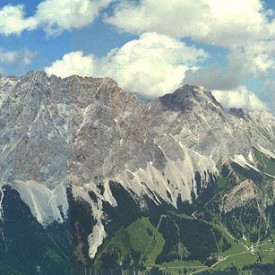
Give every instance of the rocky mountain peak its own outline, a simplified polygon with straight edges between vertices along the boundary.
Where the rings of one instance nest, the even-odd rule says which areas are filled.
[[[229,111],[229,113],[239,118],[247,119],[248,117],[247,113],[246,115],[243,109],[241,108],[230,108]]]
[[[183,111],[190,111],[196,106],[217,108],[221,109],[222,107],[216,100],[210,91],[205,88],[200,86],[196,86],[184,85],[172,93],[171,94],[167,94],[160,98],[160,100],[163,104],[165,106],[170,109],[174,110]]]
[[[121,93],[121,89],[115,81],[109,78],[104,78],[82,77],[73,75],[65,79],[69,84],[69,92],[72,98],[72,102],[78,101],[84,107],[96,101],[101,103],[107,105],[117,100]]]
[[[35,78],[33,77],[38,78],[47,78],[48,76],[45,71],[33,70],[34,71],[30,71],[24,76],[27,78]]]

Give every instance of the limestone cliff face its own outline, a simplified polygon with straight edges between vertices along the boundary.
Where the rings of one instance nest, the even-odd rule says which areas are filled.
[[[0,122],[1,126],[0,131],[0,179],[1,185],[7,184],[18,190],[23,201],[28,204],[37,220],[44,225],[49,224],[53,219],[62,222],[66,216],[68,207],[66,192],[66,188],[69,184],[68,179],[69,172],[68,167],[68,161],[70,157],[69,138],[69,106],[68,81],[64,81],[54,77],[48,78],[44,73],[38,72],[32,72],[21,78],[6,78],[2,77],[0,80]]]
[[[138,204],[143,205],[144,196],[148,197],[158,205],[163,201],[176,207],[178,198],[191,201],[191,194],[198,195],[198,183],[195,176],[200,175],[200,188],[206,188],[209,178],[219,174],[219,165],[231,160],[245,166],[257,166],[250,157],[252,146],[256,147],[267,155],[273,155],[275,147],[275,118],[268,114],[246,113],[234,110],[227,112],[205,88],[185,85],[174,92],[145,104],[134,95],[121,90],[116,82],[108,78],[98,78],[73,76],[63,79],[54,76],[48,77],[44,72],[31,72],[21,78],[11,77],[0,77],[0,186],[9,185],[18,191],[23,201],[27,204],[38,221],[45,226],[54,220],[61,222],[66,218],[69,206],[65,189],[71,187],[74,196],[86,200],[91,206],[93,215],[97,223],[89,238],[91,258],[95,255],[97,247],[105,236],[103,221],[106,217],[103,211],[102,202],[107,201],[115,208],[116,202],[109,187],[110,181],[117,182],[134,197]],[[255,197],[251,183],[247,199]],[[98,199],[93,201],[89,195],[92,190]],[[233,202],[227,200],[225,209],[231,208]],[[232,196],[239,190],[233,189]],[[243,189],[249,183],[243,183]],[[2,199],[5,193],[1,191]]]

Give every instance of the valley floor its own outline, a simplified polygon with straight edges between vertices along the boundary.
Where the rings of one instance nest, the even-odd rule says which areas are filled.
[[[231,250],[224,253],[219,254],[215,255],[217,261],[213,264],[211,266],[207,266],[200,262],[176,261],[169,263],[163,264],[160,268],[161,271],[166,272],[170,275],[183,274],[205,274],[208,270],[209,274],[217,272],[222,272],[233,267],[237,269],[239,274],[251,274],[249,270],[243,270],[244,267],[256,264],[275,264],[275,244],[272,239],[259,242],[255,243],[248,246],[248,242],[240,242],[236,240],[227,232],[227,235],[236,243],[235,247]],[[241,250],[243,251],[231,253],[235,250]]]

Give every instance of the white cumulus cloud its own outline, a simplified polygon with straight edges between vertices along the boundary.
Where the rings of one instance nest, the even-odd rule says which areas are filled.
[[[123,31],[136,34],[153,31],[163,34],[175,37],[190,37],[195,40],[210,44],[222,45],[228,47],[232,47],[232,45],[247,44],[260,38],[267,37],[271,31],[269,27],[268,20],[269,11],[264,9],[262,0],[200,0],[193,1],[187,0],[171,0],[167,1],[161,0],[142,0],[138,2],[132,1],[122,1],[116,6],[112,15],[105,18],[105,22],[113,25]]]
[[[124,88],[128,90],[133,91],[146,96],[158,96],[176,89],[181,83],[185,73],[189,69],[193,67],[199,62],[207,58],[207,53],[204,51],[195,47],[191,47],[180,41],[166,36],[153,33],[146,33],[141,35],[139,39],[128,42],[123,47],[111,51],[106,57],[101,60],[101,74],[112,77]]]
[[[274,13],[266,8],[263,0],[198,0],[194,1],[186,0],[171,0],[167,1],[161,0],[149,0],[131,1],[119,0],[117,5],[114,6],[113,12],[105,16],[104,21],[114,26],[121,31],[133,34],[141,34],[144,32],[155,32],[172,37],[181,38],[190,38],[194,41],[207,45],[215,46],[224,48],[228,51],[226,66],[212,65],[196,70],[189,70],[186,74],[185,83],[199,85],[203,85],[211,89],[225,90],[234,89],[240,86],[243,80],[252,75],[265,81],[268,76],[275,68],[275,24]],[[219,57],[213,55],[217,60],[219,63]]]
[[[269,42],[265,42],[254,45],[248,46],[244,49],[240,48],[236,48],[231,51],[227,56],[227,65],[223,67],[217,65],[213,65],[205,67],[199,68],[201,69],[186,72],[184,83],[195,85],[201,85],[209,89],[226,90],[234,89],[238,87],[243,80],[250,74],[257,76],[263,77],[268,74],[268,72],[274,71],[275,65],[274,59],[272,55],[272,51],[275,51],[274,44],[272,49]]]
[[[101,9],[109,5],[112,0],[46,0],[37,5],[37,11],[35,17],[39,25],[43,27],[48,34],[58,34],[64,30],[77,29],[81,28],[92,23],[98,15]]]
[[[74,52],[67,54],[60,60],[56,61],[49,67],[44,70],[49,74],[55,74],[64,77],[73,74],[100,76],[106,76],[111,77],[118,82],[121,87],[129,91],[136,92],[144,96],[153,97],[161,95],[174,90],[180,85],[186,71],[191,68],[195,68],[196,64],[208,57],[206,52],[195,47],[191,47],[176,39],[154,33],[145,33],[138,39],[130,41],[120,48],[115,49],[109,52],[106,56],[96,60],[93,55],[84,55],[83,52]]]
[[[21,34],[24,30],[32,30],[36,28],[37,23],[35,19],[36,18],[26,18],[25,15],[24,6],[22,5],[13,6],[11,5],[7,5],[0,9],[0,34],[7,35],[15,34],[17,35]]]
[[[8,65],[15,64],[24,65],[28,65],[32,63],[33,59],[37,54],[36,52],[32,52],[27,49],[23,49],[18,51],[11,51],[0,48],[0,63],[3,64]]]
[[[216,90],[212,92],[216,99],[226,108],[241,108],[248,111],[264,111],[268,109],[266,105],[258,98],[256,94],[250,91],[246,88],[246,87],[242,86],[237,89],[229,91]]]
[[[49,75],[53,74],[61,77],[65,77],[76,74],[76,75],[85,76],[89,76],[93,75],[95,67],[95,63],[93,55],[86,55],[86,57],[82,51],[76,51],[64,55],[62,59],[60,60],[54,61],[51,66],[45,68],[45,72]]]
[[[91,24],[99,14],[99,12],[110,4],[112,0],[44,0],[37,5],[36,11],[33,16],[26,17],[24,5],[7,5],[0,9],[0,34],[5,35],[9,35],[13,34],[20,35],[23,31],[41,28],[49,35],[55,35],[59,34],[65,30],[78,29]]]

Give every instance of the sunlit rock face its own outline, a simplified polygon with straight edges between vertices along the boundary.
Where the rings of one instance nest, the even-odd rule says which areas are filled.
[[[68,91],[69,83],[55,77],[48,78],[43,72],[32,72],[21,78],[0,78],[0,122],[1,126],[0,131],[0,149],[1,153],[0,162],[0,180],[2,186],[6,184],[10,185],[20,193],[21,198],[31,209],[32,213],[42,225],[46,225],[54,220],[61,222],[66,218],[68,207],[68,203],[66,193],[66,188],[69,183],[69,178],[68,161],[70,157],[69,139],[70,137],[68,128],[69,122],[70,106],[69,102],[70,98]]]
[[[219,172],[219,166],[229,160],[234,160],[242,165],[255,165],[249,157],[253,146],[270,155],[274,154],[275,138],[275,119],[267,114],[246,113],[241,110],[226,111],[215,99],[211,93],[204,88],[185,85],[172,93],[145,103],[132,94],[121,90],[116,82],[108,78],[98,78],[73,76],[62,79],[55,76],[48,77],[44,72],[31,72],[21,78],[0,77],[0,164],[1,202],[4,195],[4,186],[8,185],[19,192],[21,198],[29,207],[39,223],[45,227],[54,221],[61,223],[67,219],[70,202],[67,197],[67,188],[71,189],[74,197],[85,201],[90,205],[92,214],[96,224],[88,239],[90,246],[90,258],[94,257],[98,247],[106,236],[104,225],[111,217],[106,217],[102,205],[107,202],[114,207],[118,205],[111,191],[110,182],[116,182],[132,196],[140,207],[147,207],[144,197],[148,197],[157,205],[164,202],[177,208],[178,198],[192,202],[192,196],[198,196],[198,189],[206,188],[210,178],[217,176]],[[255,197],[251,185],[246,199]],[[226,209],[234,207],[234,202],[226,202]],[[91,191],[97,199],[90,196]],[[2,211],[1,218],[6,215]]]

